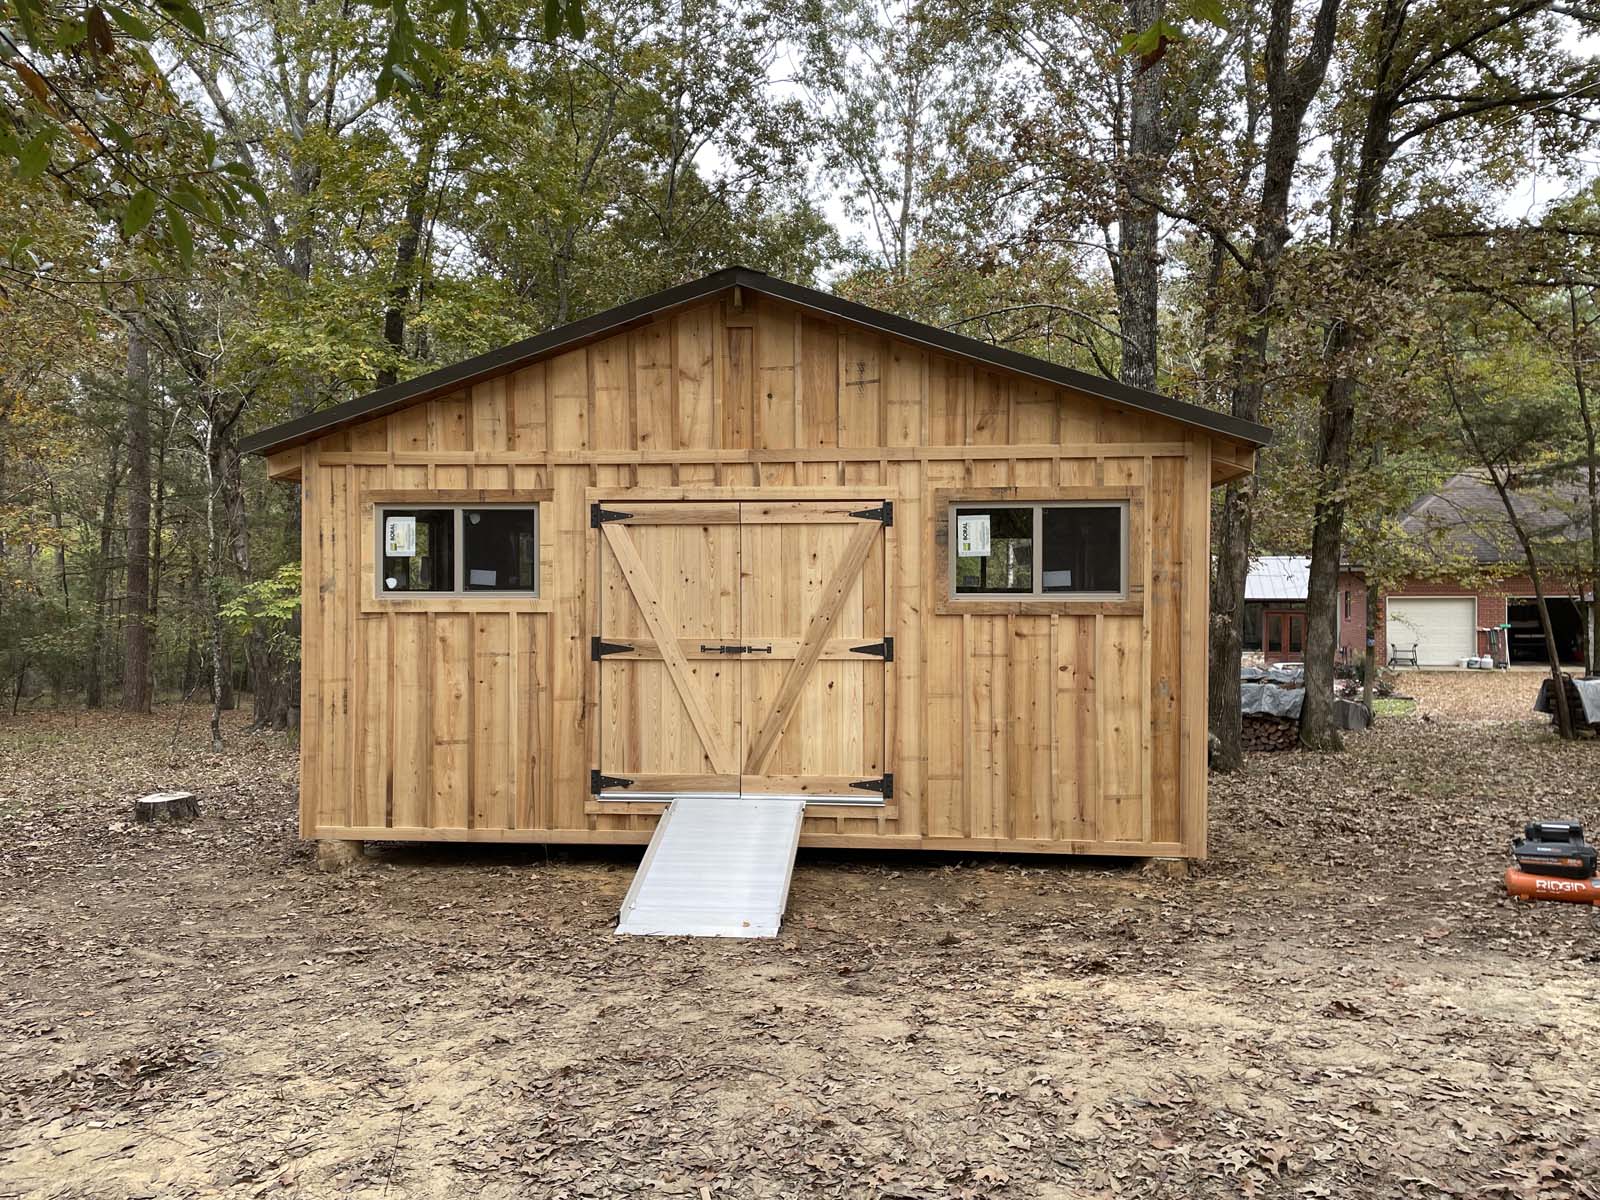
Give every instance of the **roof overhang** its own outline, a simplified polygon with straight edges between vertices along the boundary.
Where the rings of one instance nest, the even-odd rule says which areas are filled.
[[[421,401],[441,396],[646,322],[670,310],[687,306],[739,287],[944,353],[970,360],[1163,417],[1233,439],[1249,452],[1233,455],[1224,470],[1227,477],[1242,475],[1253,467],[1254,449],[1269,444],[1273,433],[1266,426],[901,317],[824,292],[741,267],[732,267],[680,286],[670,288],[549,331],[255,433],[241,441],[242,452],[269,455]]]

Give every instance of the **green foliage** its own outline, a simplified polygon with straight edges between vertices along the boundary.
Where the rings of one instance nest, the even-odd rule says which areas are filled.
[[[299,645],[295,624],[301,601],[302,577],[300,563],[293,562],[282,565],[272,575],[247,583],[220,607],[220,616],[240,636],[261,635],[275,649],[291,649]]]
[[[1185,40],[1191,27],[1200,24],[1209,25],[1225,31],[1228,27],[1225,10],[1221,0],[1185,0],[1172,6],[1167,18],[1159,18],[1144,28],[1125,34],[1119,45],[1120,54],[1136,56],[1145,70],[1153,66],[1165,56],[1168,46]]]
[[[254,189],[241,176],[241,165],[223,154],[217,138],[173,86],[157,52],[170,49],[181,55],[208,44],[209,33],[202,12],[189,0],[125,0],[123,5],[91,4],[83,8],[37,0],[6,0],[0,13],[0,161],[18,181],[50,180],[59,198],[82,207],[131,245],[187,268],[195,256],[191,223],[201,221],[226,240],[238,231]]]
[[[0,670],[71,693],[86,682],[93,643],[114,686],[126,519],[126,396],[116,383],[131,318],[149,331],[161,491],[158,675],[165,690],[206,677],[210,612],[205,501],[216,500],[228,650],[290,644],[299,535],[293,492],[229,457],[241,435],[735,262],[832,287],[859,300],[1099,374],[1116,375],[1122,344],[1120,228],[1142,174],[1130,170],[1129,95],[1159,85],[1159,203],[1160,387],[1184,400],[1226,405],[1240,345],[1259,333],[1266,347],[1265,414],[1278,439],[1260,463],[1257,549],[1303,553],[1316,499],[1334,493],[1347,503],[1346,552],[1379,574],[1464,565],[1400,535],[1397,514],[1468,461],[1440,374],[1441,328],[1473,343],[1457,374],[1508,408],[1493,434],[1543,448],[1518,460],[1524,475],[1585,462],[1573,374],[1597,359],[1593,196],[1581,185],[1541,223],[1506,229],[1505,195],[1539,171],[1564,186],[1593,147],[1597,128],[1559,99],[1594,66],[1560,37],[1568,14],[1433,2],[1404,6],[1403,61],[1411,71],[1475,20],[1493,27],[1413,90],[1358,239],[1350,218],[1386,5],[1347,0],[1330,83],[1306,127],[1281,281],[1264,312],[1246,287],[1266,130],[1262,6],[1193,1],[1130,35],[1127,3],[996,0],[958,11],[919,0],[641,0],[513,4],[505,0],[311,0],[298,4],[133,0],[82,5],[0,0],[0,173],[8,175],[0,276]],[[1330,480],[1313,471],[1326,381],[1343,372],[1359,395],[1350,472]],[[1362,333],[1355,352],[1333,355],[1328,331],[1344,322]],[[1296,6],[1292,53],[1309,33],[1309,6]]]

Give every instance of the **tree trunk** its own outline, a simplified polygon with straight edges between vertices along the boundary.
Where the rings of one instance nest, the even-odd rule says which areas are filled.
[[[1596,612],[1600,605],[1600,442],[1589,400],[1582,333],[1576,290],[1569,283],[1567,295],[1570,321],[1572,373],[1584,431],[1586,459],[1586,493],[1588,516],[1588,581],[1589,601],[1584,606],[1585,671],[1588,676],[1600,675],[1600,656],[1597,652]]]
[[[116,500],[121,470],[119,442],[113,441],[109,449],[109,461],[100,517],[98,554],[93,571],[93,620],[88,668],[85,680],[85,705],[93,710],[104,705],[104,677],[106,661],[107,608],[111,571],[111,557],[114,533]]]
[[[1349,477],[1354,429],[1355,382],[1341,366],[1325,390],[1318,439],[1317,478],[1322,481],[1313,512],[1312,549],[1307,589],[1307,614],[1305,644],[1305,694],[1301,717],[1301,743],[1312,750],[1339,750],[1344,746],[1334,707],[1334,663],[1337,640],[1337,591],[1346,507],[1342,485]],[[1348,326],[1340,322],[1330,344],[1330,356],[1338,363],[1349,348]]]
[[[189,565],[183,589],[185,609],[186,651],[181,690],[181,694],[187,699],[200,684],[201,657],[194,616],[204,611],[204,593],[201,568],[191,541],[189,548]]]
[[[159,629],[160,599],[164,568],[163,537],[167,493],[165,476],[168,445],[168,439],[164,430],[156,452],[150,557],[149,613],[151,630]]]
[[[1115,274],[1121,337],[1120,379],[1123,383],[1150,390],[1156,387],[1159,283],[1159,214],[1152,201],[1160,192],[1167,140],[1163,124],[1165,63],[1137,64],[1129,86],[1127,142],[1118,210],[1118,268]],[[1144,30],[1165,18],[1166,0],[1127,0],[1127,14],[1131,29]]]
[[[1576,737],[1576,729],[1567,699],[1555,637],[1549,615],[1539,563],[1532,541],[1509,495],[1508,472],[1503,475],[1468,414],[1447,368],[1444,378],[1445,387],[1458,418],[1462,431],[1489,478],[1500,500],[1509,525],[1522,551],[1534,592],[1549,664],[1557,726],[1561,737],[1569,740]]]
[[[129,465],[126,540],[126,619],[121,708],[131,712],[148,712],[151,706],[150,551],[151,438],[149,350],[136,316],[128,322],[126,380],[127,391],[126,412]]]
[[[897,282],[904,282],[908,274],[911,243],[910,229],[914,212],[920,105],[920,74],[914,68],[910,77],[903,132],[902,171],[899,212],[896,233],[894,272]],[[907,34],[908,39],[915,35],[908,27]],[[908,26],[910,17],[908,8]]]
[[[1378,619],[1379,589],[1375,579],[1368,575],[1363,577],[1365,597],[1365,644],[1363,658],[1363,701],[1370,717],[1373,711],[1373,702],[1377,664],[1376,638]]]
[[[1241,699],[1242,626],[1255,488],[1254,476],[1228,484],[1218,525],[1215,572],[1212,586],[1209,652],[1209,727],[1211,735],[1211,766],[1220,772],[1234,772],[1243,766]]]
[[[218,482],[214,471],[216,456],[214,448],[216,437],[212,414],[208,412],[205,432],[206,488],[205,512],[207,539],[207,614],[210,640],[212,706],[210,719],[211,745],[214,752],[225,748],[220,725],[225,693],[231,693],[231,680],[227,678],[224,656],[221,579],[221,557],[216,515]]]
[[[1332,50],[1340,0],[1322,0],[1307,50],[1296,64],[1289,59],[1294,12],[1293,0],[1273,0],[1263,46],[1264,74],[1270,123],[1263,158],[1263,175],[1249,256],[1245,292],[1248,316],[1234,340],[1230,407],[1233,415],[1252,421],[1261,420],[1272,328],[1278,318],[1276,289],[1289,237],[1288,205],[1300,152],[1301,133],[1306,112],[1323,83]],[[1243,767],[1240,670],[1245,591],[1256,494],[1254,476],[1228,484],[1216,536],[1216,562],[1213,577],[1208,673],[1210,729],[1213,736],[1213,767],[1226,773]]]
[[[384,321],[384,339],[399,357],[404,355],[407,312],[411,302],[416,263],[425,221],[429,178],[435,144],[430,141],[419,155],[414,172],[407,188],[403,229],[396,244],[395,258]],[[377,372],[376,385],[381,387],[393,385],[399,379],[397,369],[392,364]]]
[[[1577,736],[1574,715],[1571,711],[1566,691],[1556,642],[1540,575],[1534,563],[1534,556],[1531,548],[1525,545],[1525,554],[1530,564],[1530,578],[1535,594],[1536,604],[1550,667],[1550,674],[1554,696],[1556,722],[1559,734],[1563,739],[1572,740]]]

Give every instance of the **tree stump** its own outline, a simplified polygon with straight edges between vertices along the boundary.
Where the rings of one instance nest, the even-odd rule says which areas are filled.
[[[364,843],[358,840],[339,840],[325,839],[317,841],[316,856],[316,866],[320,871],[332,873],[351,867],[365,856]]]
[[[1336,697],[1335,704],[1336,725],[1343,730],[1364,730],[1370,726],[1370,715],[1364,703],[1358,700],[1347,700]]]
[[[134,799],[134,819],[136,823],[185,823],[198,819],[200,812],[198,801],[192,792],[172,791],[148,794]]]

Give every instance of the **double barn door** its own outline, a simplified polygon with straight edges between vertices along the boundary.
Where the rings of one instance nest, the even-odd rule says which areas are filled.
[[[592,505],[591,524],[599,531],[595,572],[598,630],[590,649],[598,664],[598,760],[591,773],[592,791],[607,800],[655,799],[674,794],[754,794],[802,796],[834,803],[883,803],[893,791],[885,755],[891,642],[889,631],[885,537],[893,506],[881,501],[763,501],[649,502],[621,498]]]

